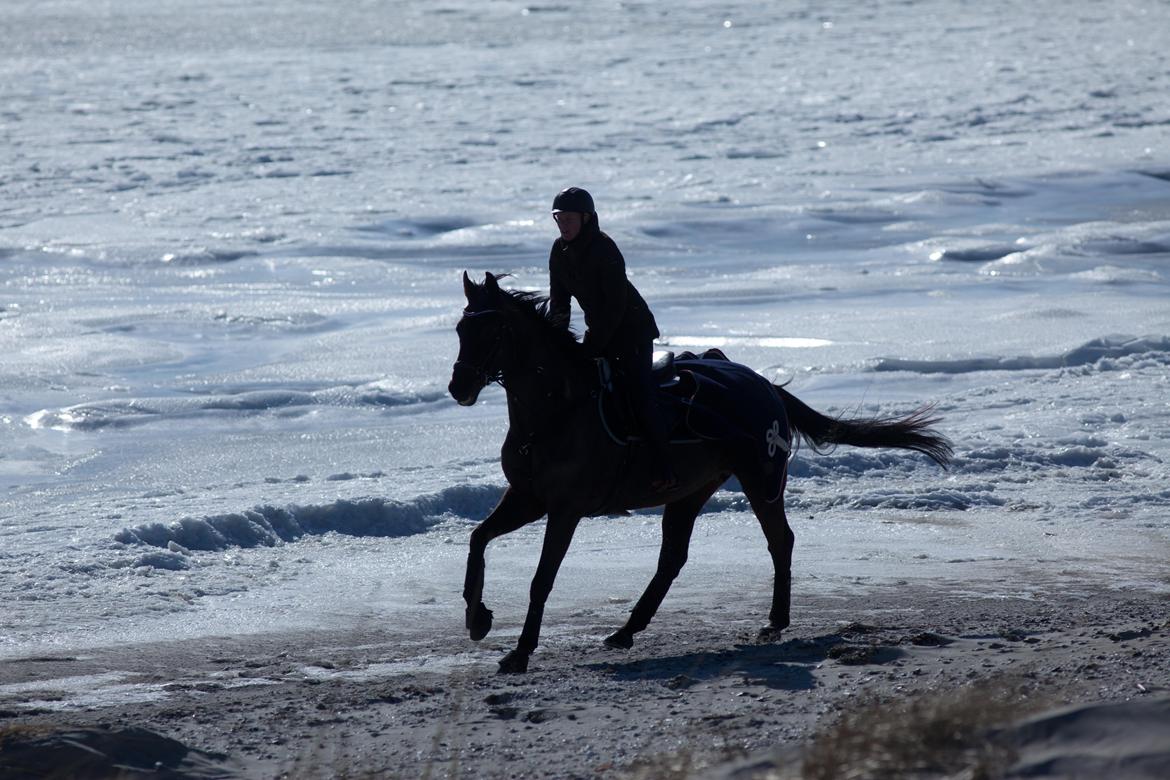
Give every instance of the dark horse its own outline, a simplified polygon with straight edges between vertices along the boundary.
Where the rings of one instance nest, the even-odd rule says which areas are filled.
[[[930,429],[935,422],[927,407],[903,418],[831,419],[813,410],[783,389],[752,373],[755,383],[764,382],[768,418],[780,421],[768,433],[770,449],[783,448],[777,461],[761,460],[758,448],[740,439],[691,438],[671,445],[671,458],[679,483],[666,493],[650,489],[652,468],[646,448],[615,439],[599,412],[600,383],[596,365],[569,330],[550,316],[546,299],[531,293],[500,289],[496,277],[489,273],[482,285],[463,275],[467,306],[456,328],[461,343],[448,391],[461,406],[473,405],[484,386],[498,381],[506,391],[510,426],[502,448],[501,465],[509,485],[496,508],[471,533],[465,585],[466,625],[473,640],[481,640],[491,629],[492,613],[482,602],[487,543],[547,515],[543,547],[530,590],[530,603],[518,645],[499,662],[500,673],[523,673],[537,644],[545,603],[580,519],[664,504],[661,550],[656,572],[624,626],[605,640],[610,647],[630,648],[635,634],[646,628],[685,562],[695,519],[707,500],[734,473],[762,527],[776,574],[767,631],[775,636],[790,623],[790,572],[794,538],[783,508],[783,491],[789,446],[795,433],[815,449],[837,444],[916,450],[945,466],[951,455],[950,441]],[[748,388],[731,384],[726,390],[741,407],[749,401]],[[751,372],[725,360],[722,365]]]

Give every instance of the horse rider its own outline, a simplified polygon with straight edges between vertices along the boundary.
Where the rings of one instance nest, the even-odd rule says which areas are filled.
[[[656,322],[645,301],[626,276],[625,261],[615,242],[600,230],[592,196],[584,189],[570,187],[557,194],[553,201],[552,214],[560,232],[551,249],[549,260],[550,290],[550,311],[568,327],[570,319],[570,299],[575,298],[583,313],[586,326],[584,348],[591,357],[608,359],[644,433],[652,459],[652,487],[658,491],[668,490],[678,483],[669,459],[665,425],[653,399],[656,390],[652,377],[653,340],[660,335]]]

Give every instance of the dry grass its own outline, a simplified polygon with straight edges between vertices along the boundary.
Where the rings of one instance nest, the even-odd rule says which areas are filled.
[[[748,752],[738,745],[734,736],[723,727],[719,721],[709,723],[700,729],[688,732],[686,737],[687,745],[675,751],[646,754],[635,760],[626,769],[619,771],[619,776],[628,780],[693,780],[700,777],[707,777],[713,768],[747,758]]]
[[[873,696],[862,698],[837,720],[823,727],[803,748],[792,748],[757,763],[738,766],[733,777],[757,780],[928,780],[993,780],[1002,776],[1015,760],[1013,745],[996,734],[1003,727],[1055,703],[1035,691],[1035,684],[1023,678],[1001,677],[942,692],[935,691],[907,698],[890,699]],[[634,763],[623,776],[635,780],[688,780],[705,776],[710,767],[743,755],[698,756],[687,748],[674,753],[651,756]]]
[[[637,761],[630,769],[628,775],[631,780],[688,780],[693,777],[696,767],[695,758],[690,750],[685,748],[675,753],[663,755],[658,755]]]
[[[1044,708],[1046,702],[1027,685],[1016,679],[999,679],[944,692],[895,701],[867,700],[816,736],[805,751],[801,775],[804,780],[900,780],[931,777],[961,777],[970,780],[989,780],[1001,776],[1014,759],[1012,747],[994,738],[994,729]]]

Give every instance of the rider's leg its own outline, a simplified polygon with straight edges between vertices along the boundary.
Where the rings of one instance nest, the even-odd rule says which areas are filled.
[[[648,340],[642,343],[635,344],[612,357],[624,373],[622,388],[646,439],[648,449],[651,456],[653,481],[652,486],[657,490],[666,490],[677,484],[677,478],[672,467],[668,447],[669,432],[666,428],[666,423],[654,399],[656,391],[651,371],[653,355],[652,342]]]

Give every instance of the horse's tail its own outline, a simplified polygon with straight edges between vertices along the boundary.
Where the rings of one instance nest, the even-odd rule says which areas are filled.
[[[952,458],[953,449],[951,441],[931,428],[942,419],[934,414],[933,406],[925,406],[904,417],[846,418],[833,419],[812,409],[779,385],[774,385],[784,404],[791,427],[817,452],[822,454],[837,444],[874,448],[885,447],[907,449],[923,453],[945,468]]]

